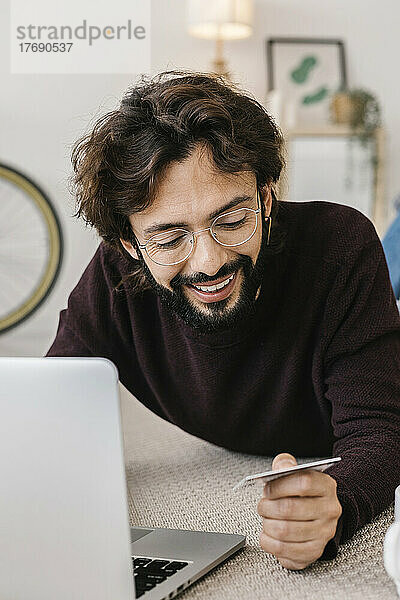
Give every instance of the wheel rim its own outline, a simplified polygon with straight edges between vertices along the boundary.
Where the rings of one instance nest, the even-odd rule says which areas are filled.
[[[7,258],[7,250],[3,250],[4,257],[3,266],[3,277],[0,269],[0,280],[16,283],[5,271],[8,259],[8,267],[19,263],[26,270],[30,270],[30,278],[25,275],[25,290],[20,292],[20,299],[4,300],[6,286],[2,286],[3,290],[3,300],[0,311],[0,334],[18,325],[35,311],[49,294],[56,280],[60,269],[62,257],[62,238],[60,224],[51,202],[39,186],[23,174],[12,168],[4,165],[0,165],[0,182],[3,182],[3,196],[8,187],[14,197],[18,198],[28,216],[39,231],[39,243],[31,242],[32,246],[31,254],[29,254],[30,244],[28,235],[26,244],[23,235],[23,230],[26,225],[11,239]],[[27,247],[26,253],[18,256],[18,246]],[[5,234],[3,248],[7,243],[7,222],[4,227]],[[12,206],[13,198],[8,202],[8,206]],[[21,268],[17,276],[22,274]],[[33,252],[36,247],[37,253]],[[29,278],[33,283],[28,282]]]

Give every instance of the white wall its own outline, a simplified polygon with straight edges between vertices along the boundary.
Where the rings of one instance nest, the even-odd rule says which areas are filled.
[[[54,202],[61,218],[65,240],[65,257],[60,277],[49,298],[35,314],[20,326],[0,336],[0,355],[40,355],[45,352],[54,336],[58,320],[58,313],[66,304],[68,293],[76,283],[97,245],[96,236],[71,217],[74,206],[65,186],[70,170],[69,156],[71,145],[88,127],[93,118],[116,106],[122,93],[133,82],[129,75],[10,75],[9,70],[9,9],[7,0],[0,1],[0,160],[22,170],[38,182]],[[387,138],[386,187],[389,200],[400,191],[400,112],[398,102],[400,89],[397,64],[400,48],[398,25],[400,21],[400,5],[397,0],[330,0],[256,0],[256,24],[254,36],[247,40],[227,44],[226,50],[235,79],[264,102],[266,91],[266,71],[264,51],[264,38],[277,36],[332,37],[346,41],[349,84],[372,89],[378,96],[383,107]],[[213,55],[212,43],[191,38],[185,32],[185,0],[152,0],[152,72],[175,68],[207,70]]]

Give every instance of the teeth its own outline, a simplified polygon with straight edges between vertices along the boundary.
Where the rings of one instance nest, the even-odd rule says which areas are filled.
[[[234,275],[233,273],[229,278],[218,284],[209,286],[192,286],[195,287],[195,288],[205,292],[213,292],[221,289],[228,285],[231,280],[233,279]]]

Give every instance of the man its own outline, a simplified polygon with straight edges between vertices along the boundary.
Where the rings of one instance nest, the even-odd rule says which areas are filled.
[[[47,355],[106,356],[118,366],[121,383],[152,411],[190,433],[228,449],[262,455],[276,455],[274,469],[297,463],[295,457],[342,456],[342,461],[323,473],[313,471],[281,478],[266,486],[256,509],[263,518],[260,546],[288,569],[302,569],[317,560],[335,558],[338,546],[392,502],[400,468],[400,321],[380,242],[370,221],[353,209],[327,202],[279,203],[274,190],[282,169],[282,135],[261,104],[218,78],[192,73],[168,73],[139,83],[128,91],[118,109],[104,116],[72,152],[79,215],[95,227],[104,240],[69,298],[67,310],[62,311],[56,339]]]

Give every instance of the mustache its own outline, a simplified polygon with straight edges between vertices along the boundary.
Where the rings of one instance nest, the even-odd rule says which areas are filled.
[[[178,273],[170,282],[171,289],[176,289],[184,285],[193,285],[206,284],[220,278],[227,277],[238,270],[243,267],[247,269],[252,266],[252,261],[250,256],[240,255],[236,260],[222,266],[216,274],[211,277],[203,273],[196,273],[190,276],[185,276]]]

